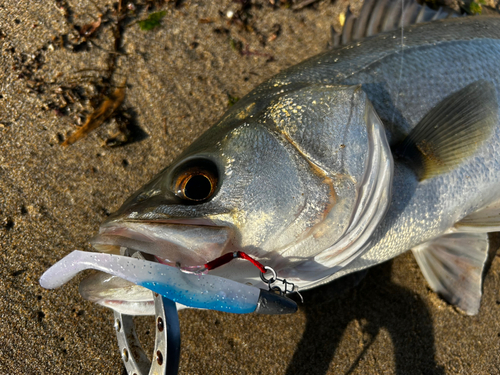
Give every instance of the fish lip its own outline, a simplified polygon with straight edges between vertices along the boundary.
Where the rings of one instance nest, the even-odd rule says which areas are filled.
[[[123,218],[103,223],[100,228],[99,234],[90,239],[90,242],[97,251],[106,252],[113,248],[116,253],[121,247],[153,256],[157,262],[179,268],[183,271],[191,273],[204,271],[206,263],[228,252],[227,248],[232,236],[232,230],[225,226],[215,225],[211,219],[197,218],[149,219],[136,219]],[[174,239],[177,229],[182,238],[183,232],[191,230],[195,232],[207,233],[207,240],[204,244],[204,238],[197,239],[199,243],[194,246],[182,243],[182,239]],[[169,234],[171,238],[162,235],[162,228],[168,228]],[[212,237],[217,241],[213,243],[208,241]],[[148,228],[153,229],[148,232]]]

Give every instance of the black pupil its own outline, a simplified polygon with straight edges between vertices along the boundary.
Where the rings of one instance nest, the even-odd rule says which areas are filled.
[[[188,199],[197,200],[201,200],[206,199],[210,195],[212,188],[210,180],[206,176],[202,175],[195,175],[189,179],[185,186],[184,194]]]

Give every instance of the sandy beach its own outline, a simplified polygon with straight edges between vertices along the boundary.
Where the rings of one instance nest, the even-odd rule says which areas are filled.
[[[115,337],[112,311],[81,299],[77,289],[82,274],[60,289],[44,291],[37,282],[43,271],[74,249],[93,250],[87,240],[98,231],[99,224],[134,192],[168,164],[222,115],[231,103],[274,74],[326,49],[332,25],[338,28],[348,2],[319,1],[299,9],[264,1],[246,6],[233,1],[124,2],[121,10],[115,1],[61,0],[0,2],[0,308],[0,374],[122,374],[124,370]],[[182,344],[180,374],[500,374],[500,258],[496,256],[486,277],[480,314],[468,317],[438,297],[429,288],[411,254],[406,254],[370,270],[366,278],[355,288],[345,292],[342,283],[335,283],[304,293],[305,303],[294,316],[233,315],[220,312],[185,310],[180,313]],[[60,145],[117,87],[126,84],[125,99],[118,113],[93,132],[67,148]],[[141,341],[151,351],[154,339],[153,318],[136,319]],[[156,11],[165,11],[159,25],[148,31],[142,30],[140,22]],[[352,2],[352,10],[357,11],[361,4]]]

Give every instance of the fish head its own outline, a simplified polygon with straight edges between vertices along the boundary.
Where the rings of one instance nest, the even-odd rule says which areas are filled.
[[[189,271],[202,270],[205,264],[229,252],[242,251],[288,276],[300,280],[301,276],[294,271],[297,266],[308,262],[343,239],[368,203],[363,188],[373,191],[373,159],[375,139],[370,128],[373,121],[382,126],[361,86],[310,85],[296,89],[282,90],[272,95],[250,96],[251,100],[244,99],[189,147],[166,168],[132,196],[102,224],[99,234],[91,241],[97,250],[118,253],[122,247],[154,255],[158,261]],[[256,285],[260,283],[258,271],[247,262],[238,260],[213,271],[221,276]],[[315,271],[301,278],[310,281],[317,279],[318,271],[328,272],[319,262]],[[347,241],[337,252],[341,253],[350,245]],[[384,136],[383,129],[375,136]]]

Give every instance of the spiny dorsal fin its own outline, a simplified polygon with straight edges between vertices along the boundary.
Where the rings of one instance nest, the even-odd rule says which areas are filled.
[[[469,315],[474,315],[478,313],[482,292],[483,271],[488,257],[489,241],[486,233],[449,233],[413,248],[412,251],[423,274],[432,289],[452,304],[457,306]]]
[[[399,147],[395,150],[395,154],[409,163],[421,181],[449,171],[475,152],[482,143],[489,138],[497,122],[498,113],[496,93],[494,85],[488,81],[480,80],[469,85],[441,101],[417,124]]]
[[[342,45],[384,32],[411,25],[446,18],[463,16],[461,14],[447,7],[434,10],[425,5],[421,5],[415,0],[366,0],[364,3],[358,16],[356,16],[348,9],[346,14],[342,32],[338,34],[332,29],[332,39],[329,43],[329,47],[335,47]]]

